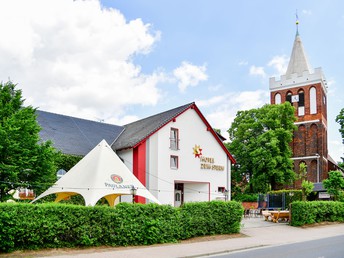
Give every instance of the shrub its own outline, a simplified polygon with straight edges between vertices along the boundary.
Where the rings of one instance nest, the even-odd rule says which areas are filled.
[[[292,206],[291,212],[292,216],[291,223],[292,226],[299,226],[327,221],[332,222],[344,222],[344,202],[323,201],[319,201],[305,202],[298,201],[292,203],[291,208]]]
[[[258,200],[258,194],[247,194],[241,193],[243,194],[237,194],[232,197],[233,200],[240,202],[257,202]]]
[[[181,238],[184,239],[199,236],[219,234],[238,233],[240,230],[240,223],[242,216],[243,212],[243,208],[239,202],[231,201],[232,202],[212,201],[213,202],[191,203],[186,203],[182,206],[181,210],[182,222],[183,222],[182,227],[185,233]]]
[[[87,207],[74,205],[60,204],[38,204],[34,205],[24,203],[18,204],[0,203],[0,252],[8,252],[16,250],[48,248],[92,246],[98,246],[102,245],[111,246],[148,245],[159,243],[174,242],[179,240],[202,235],[237,233],[240,229],[240,223],[242,216],[242,206],[236,202],[211,201],[213,202],[189,203],[179,208],[175,208],[168,205],[119,203],[115,208],[106,206]]]

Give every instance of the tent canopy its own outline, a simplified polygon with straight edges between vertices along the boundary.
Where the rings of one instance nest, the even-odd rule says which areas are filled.
[[[110,206],[114,206],[117,197],[123,195],[132,195],[135,188],[136,192],[135,195],[144,197],[156,203],[161,204],[143,185],[133,174],[120,159],[107,143],[104,139],[95,147],[81,160],[62,177],[51,187],[36,198],[33,202],[50,194],[57,194],[56,203],[68,197],[79,194],[84,198],[86,206],[93,206],[103,197],[107,200]]]

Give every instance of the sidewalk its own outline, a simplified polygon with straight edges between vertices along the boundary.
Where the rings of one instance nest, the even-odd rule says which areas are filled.
[[[245,235],[243,237],[212,241],[191,243],[168,244],[151,246],[122,248],[118,249],[114,248],[101,250],[91,253],[86,250],[68,253],[45,257],[65,258],[70,257],[95,258],[119,257],[123,258],[146,257],[159,258],[164,257],[168,258],[183,257],[204,257],[211,255],[224,253],[252,248],[285,244],[317,239],[340,235],[344,235],[344,223],[340,224],[335,224],[304,228],[291,227],[284,223],[277,223],[267,222],[262,218],[244,218],[242,222],[242,228],[241,233]]]

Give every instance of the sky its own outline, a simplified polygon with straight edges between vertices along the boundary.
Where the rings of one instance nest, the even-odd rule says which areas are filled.
[[[261,107],[269,102],[269,78],[285,74],[296,33],[296,12],[299,19],[299,31],[309,62],[313,68],[322,67],[328,83],[328,134],[329,154],[337,161],[341,161],[344,151],[342,141],[335,118],[344,106],[344,2],[340,0],[292,0],[288,1],[262,0],[187,0],[4,0],[0,0],[0,81],[4,83],[10,80],[22,90],[25,104],[46,111],[114,124],[121,125],[192,102],[195,102],[212,127],[220,129],[224,137],[228,138],[227,132],[238,111]]]

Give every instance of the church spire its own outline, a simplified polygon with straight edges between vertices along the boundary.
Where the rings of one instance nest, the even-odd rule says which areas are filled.
[[[289,79],[293,76],[291,75],[297,73],[297,76],[302,76],[303,72],[306,71],[311,72],[312,69],[310,65],[306,56],[302,42],[299,33],[298,28],[299,22],[298,17],[296,12],[296,34],[292,51],[291,55],[286,74],[286,78]]]

